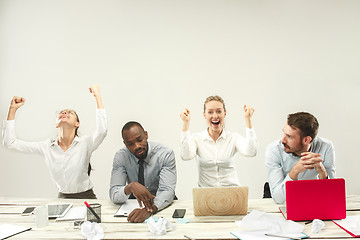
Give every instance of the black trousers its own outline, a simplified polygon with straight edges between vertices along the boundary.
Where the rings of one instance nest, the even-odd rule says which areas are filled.
[[[70,194],[66,193],[63,193],[59,192],[58,197],[59,198],[77,199],[97,199],[96,195],[94,194],[93,189],[91,189],[84,192]]]

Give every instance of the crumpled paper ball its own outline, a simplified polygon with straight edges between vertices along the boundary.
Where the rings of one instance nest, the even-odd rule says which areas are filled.
[[[153,217],[151,217],[147,219],[147,224],[150,232],[151,232],[158,235],[162,235],[166,234],[167,231],[170,231],[174,229],[173,225],[166,219],[161,217],[162,218],[159,218],[157,222],[155,221]]]
[[[103,238],[104,236],[104,232],[102,228],[98,223],[86,221],[81,226],[81,234],[89,240],[98,240]]]
[[[318,219],[314,219],[312,223],[311,233],[318,233],[324,228],[325,224],[324,222]]]

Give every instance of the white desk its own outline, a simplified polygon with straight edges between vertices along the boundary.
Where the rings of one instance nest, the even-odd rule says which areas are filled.
[[[146,223],[128,223],[125,217],[117,218],[113,216],[119,206],[114,204],[109,200],[86,200],[90,203],[102,203],[101,215],[102,221],[101,225],[105,233],[104,239],[185,239],[184,234],[196,239],[235,239],[229,232],[240,230],[233,221],[242,220],[243,216],[198,217],[193,216],[192,201],[175,201],[172,205],[153,216],[164,217],[172,222],[175,226],[175,230],[169,232],[165,235],[159,236],[150,233]],[[24,210],[26,206],[34,206],[45,205],[49,203],[70,202],[75,206],[83,206],[83,200],[55,199],[30,199],[8,198],[0,198],[0,223],[6,223],[31,227],[33,230],[16,235],[10,239],[84,239],[79,229],[74,229],[71,222],[57,222],[54,220],[49,220],[49,226],[42,228],[36,228],[34,220],[34,216],[21,216],[20,213]],[[299,222],[306,226],[304,232],[314,239],[318,238],[325,239],[331,239],[335,237],[351,238],[351,236],[330,221],[325,221],[326,226],[320,234],[310,234],[311,224],[306,225],[305,222]],[[254,209],[271,213],[275,215],[282,216],[278,208],[279,206],[271,199],[249,199],[249,212]],[[357,210],[355,211],[347,211],[348,215],[360,214],[360,196],[347,196],[347,209]],[[186,213],[185,218],[189,218],[191,222],[186,224],[178,223],[171,216],[175,208],[186,208]]]

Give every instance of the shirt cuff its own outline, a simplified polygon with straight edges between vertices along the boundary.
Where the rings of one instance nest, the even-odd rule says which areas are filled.
[[[181,132],[180,141],[182,142],[187,138],[189,138],[190,134],[190,130],[184,132],[183,131]]]
[[[167,205],[165,204],[167,203],[162,200],[155,198],[154,200],[154,204],[157,208],[159,212],[160,211],[166,207]]]
[[[254,128],[247,128],[246,126],[246,136],[250,137],[251,138],[255,138],[256,136],[256,134]]]
[[[289,175],[288,173],[284,180],[284,185],[285,183],[285,182],[290,181],[294,181]]]
[[[128,195],[126,194],[124,190],[125,190],[125,186],[122,186],[121,188],[120,186],[118,191],[120,199],[125,199],[125,200],[129,198],[130,194]]]
[[[15,120],[4,120],[3,123],[3,128],[8,127],[14,127],[15,125]]]
[[[101,109],[97,108],[96,110],[96,114],[97,116],[106,118],[106,113],[105,109]]]

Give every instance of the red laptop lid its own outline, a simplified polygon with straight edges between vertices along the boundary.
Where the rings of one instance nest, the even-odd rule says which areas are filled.
[[[342,219],[346,218],[346,204],[345,183],[344,179],[338,178],[340,179],[328,179],[306,180],[288,181],[285,183],[286,187],[286,204],[287,220],[302,221],[317,219],[325,220]]]

